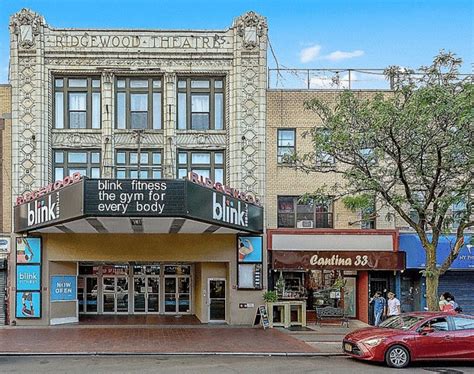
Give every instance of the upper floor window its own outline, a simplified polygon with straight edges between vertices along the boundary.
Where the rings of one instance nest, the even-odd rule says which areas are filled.
[[[84,129],[88,128],[97,129],[101,129],[101,92],[100,94],[101,84],[100,77],[54,77],[54,127],[58,129],[68,128],[71,129]]]
[[[116,150],[116,178],[121,179],[129,178],[134,179],[158,179],[162,178],[162,150],[141,150],[140,154],[135,150]]]
[[[319,204],[310,198],[308,201],[300,201],[300,197],[290,196],[278,196],[278,227],[285,228],[332,228],[333,224],[332,203],[324,204]]]
[[[160,78],[145,78],[135,77],[133,78],[117,78],[116,83],[116,129],[162,129],[162,82]]]
[[[224,160],[224,153],[222,150],[218,151],[204,151],[198,150],[194,151],[178,150],[178,178],[185,178],[190,170],[191,171],[197,174],[211,179],[216,182],[224,183],[225,179],[224,170],[225,161]]]
[[[223,78],[179,78],[178,83],[177,112],[177,129],[204,130],[222,130],[224,126],[224,83]]]
[[[295,129],[277,129],[277,161],[279,164],[283,163],[287,163],[291,160],[288,159],[295,154],[296,140],[296,134]]]
[[[54,180],[60,180],[67,176],[78,172],[82,175],[92,178],[100,178],[101,174],[100,170],[101,162],[101,155],[100,150],[53,150],[53,160]]]
[[[467,207],[467,205],[464,199],[462,199],[457,202],[452,204],[451,206],[452,218],[452,223],[451,225],[453,229],[457,229],[461,223],[461,221],[466,211]]]
[[[320,166],[331,166],[335,164],[335,160],[334,156],[322,150],[317,150],[316,155],[316,163]],[[329,141],[331,133],[330,130],[326,129],[322,129],[318,130],[318,135],[325,141]]]
[[[375,203],[372,207],[367,207],[361,210],[361,229],[375,229],[376,227],[376,216]]]

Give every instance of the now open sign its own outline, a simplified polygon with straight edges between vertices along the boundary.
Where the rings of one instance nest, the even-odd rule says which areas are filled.
[[[52,276],[50,285],[51,293],[50,302],[62,301],[73,301],[77,300],[77,280],[76,276]]]

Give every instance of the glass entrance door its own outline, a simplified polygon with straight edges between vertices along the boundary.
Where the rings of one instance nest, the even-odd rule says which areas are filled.
[[[82,277],[78,277],[78,291],[79,309],[79,313],[90,313],[97,314],[97,304],[98,284],[96,276],[84,276]]]
[[[176,277],[165,277],[165,293],[164,298],[165,308],[164,312],[166,313],[170,313],[175,314],[177,311],[177,299],[176,295],[177,281]]]
[[[209,322],[224,322],[226,319],[226,290],[225,279],[208,279],[208,294],[209,316]]]
[[[190,313],[190,276],[165,276],[165,313],[176,314],[186,314]]]
[[[124,276],[104,276],[102,279],[102,286],[103,314],[128,313],[128,277]]]
[[[146,293],[146,313],[159,313],[159,277],[155,276],[147,276],[146,279],[147,284]]]

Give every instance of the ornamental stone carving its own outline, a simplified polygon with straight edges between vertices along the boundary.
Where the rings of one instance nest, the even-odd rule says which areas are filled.
[[[49,65],[64,66],[102,66],[118,68],[123,67],[153,68],[162,67],[167,67],[171,68],[176,67],[185,67],[189,69],[190,65],[197,67],[217,68],[228,67],[232,66],[232,59],[226,59],[214,60],[202,58],[201,59],[193,58],[192,60],[162,59],[147,59],[143,58],[139,60],[135,59],[118,59],[94,57],[77,58],[47,57],[44,62]]]
[[[252,11],[251,11],[238,18],[236,22],[237,28],[237,34],[243,39],[242,43],[244,48],[248,50],[255,49],[259,44],[260,38],[265,35],[268,27],[267,26],[266,19]]]
[[[11,20],[10,25],[14,34],[18,35],[19,47],[23,49],[31,49],[35,45],[36,39],[40,32],[40,27],[44,22],[43,18],[37,14],[28,9],[23,8],[20,12],[12,16]]]
[[[101,147],[101,133],[82,133],[75,130],[72,132],[57,132],[53,133],[52,139],[52,143],[54,147],[63,147],[67,148],[72,147],[72,148],[83,147]]]

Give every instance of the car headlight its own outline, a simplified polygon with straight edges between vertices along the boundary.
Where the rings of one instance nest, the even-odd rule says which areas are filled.
[[[373,347],[379,345],[383,340],[384,342],[385,338],[374,338],[372,339],[364,340],[363,343],[369,346]]]

